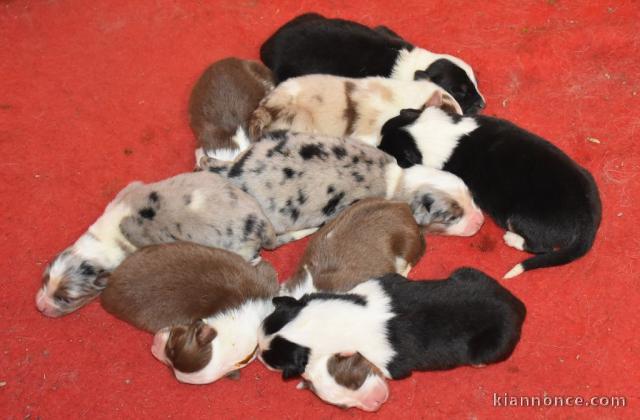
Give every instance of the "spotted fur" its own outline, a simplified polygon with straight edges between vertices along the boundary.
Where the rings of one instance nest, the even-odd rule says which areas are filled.
[[[438,231],[453,232],[457,227],[469,225],[468,217],[477,212],[463,183],[446,185],[439,182],[441,177],[456,178],[451,174],[425,169],[425,174],[413,174],[415,170],[411,169],[412,176],[403,177],[403,171],[390,156],[376,148],[363,143],[336,138],[298,133],[276,132],[256,143],[234,162],[223,162],[205,157],[200,162],[201,168],[227,176],[229,180],[254,197],[259,202],[279,237],[278,244],[301,236],[289,236],[294,232],[317,227],[332,219],[353,202],[369,197],[395,198],[412,204],[418,223],[428,229],[432,224]],[[432,207],[444,211],[439,213],[423,207],[423,199],[416,201],[416,195],[432,197],[439,205]]]
[[[42,286],[36,297],[36,305],[43,314],[50,316],[60,316],[78,309],[100,293],[106,284],[108,274],[112,271],[129,255],[138,249],[148,245],[181,241],[188,241],[235,252],[248,261],[256,258],[261,247],[272,248],[276,245],[275,234],[272,226],[254,199],[220,176],[205,171],[179,175],[160,182],[149,184],[134,182],[121,191],[107,207],[102,216],[71,246],[57,256],[45,271]]]

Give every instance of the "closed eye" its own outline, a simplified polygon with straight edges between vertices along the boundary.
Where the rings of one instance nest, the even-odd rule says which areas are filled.
[[[72,302],[77,300],[77,298],[75,298],[67,296],[55,296],[55,300],[58,302],[62,302],[63,303],[68,304]]]

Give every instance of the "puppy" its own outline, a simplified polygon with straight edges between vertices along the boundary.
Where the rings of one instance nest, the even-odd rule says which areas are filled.
[[[514,267],[503,277],[512,278],[527,270],[566,264],[586,254],[592,245],[601,220],[601,204],[597,187],[591,174],[551,143],[507,121],[487,116],[463,117],[452,115],[434,105],[423,110],[404,110],[383,127],[380,148],[395,157],[401,167],[422,164],[454,173],[465,181],[480,207],[494,219],[498,225],[508,230],[504,236],[505,243],[517,249],[537,254]]]
[[[207,68],[197,81],[191,93],[189,104],[190,124],[200,147],[195,156],[200,156],[204,153],[222,160],[233,160],[238,153],[248,147],[250,143],[246,135],[249,117],[264,97],[273,87],[273,78],[270,70],[258,62],[229,57],[214,63]]]
[[[254,267],[238,255],[222,249],[208,247],[188,242],[176,242],[144,247],[127,258],[109,277],[109,281],[101,296],[101,304],[110,314],[143,330],[154,333],[162,328],[189,323],[238,306],[248,299],[257,297],[268,298],[277,295],[278,285],[274,269],[267,263],[262,261]]]
[[[70,313],[86,304],[103,290],[106,285],[108,276],[127,256],[143,246],[179,241],[188,241],[228,250],[237,253],[246,260],[256,259],[262,246],[271,249],[276,246],[275,232],[256,201],[246,193],[223,178],[211,173],[197,172],[179,175],[160,182],[149,184],[134,182],[125,187],[108,206],[102,215],[74,244],[63,251],[48,265],[43,274],[42,285],[36,296],[36,307],[46,316],[57,317]]]
[[[425,281],[410,281],[397,274],[389,274],[360,284],[346,294],[314,293],[297,300],[290,297],[274,297],[275,311],[265,319],[259,332],[260,359],[272,369],[281,370],[284,379],[302,375],[323,400],[336,404],[349,404],[354,398],[363,401],[380,398],[379,387],[374,386],[381,374],[386,378],[401,379],[410,376],[413,371],[445,370],[465,365],[481,366],[502,361],[509,357],[517,344],[526,312],[524,304],[493,279],[474,269],[464,268],[456,270],[447,280]]]
[[[380,131],[386,121],[396,116],[404,108],[422,108],[428,105],[435,94],[454,113],[462,114],[460,107],[452,97],[437,85],[429,81],[405,81],[376,77],[357,79],[326,75],[308,75],[290,79],[282,83],[264,98],[252,115],[249,130],[252,138],[259,138],[264,130],[289,130],[298,132],[313,133],[336,137],[351,137],[377,147],[380,141]]]
[[[386,27],[369,28],[356,22],[339,19],[329,19],[314,13],[308,13],[295,18],[278,29],[262,46],[260,52],[261,60],[273,71],[277,84],[289,78],[318,73],[357,78],[372,76],[379,76],[408,81],[424,79],[434,82],[451,94],[467,114],[473,114],[485,107],[485,101],[479,91],[475,75],[471,67],[461,59],[447,54],[438,54],[413,46]]]
[[[347,292],[363,281],[389,273],[397,272],[407,275],[411,268],[417,264],[425,251],[425,241],[422,233],[414,218],[410,208],[406,203],[389,201],[381,198],[366,198],[350,206],[320,229],[312,238],[303,255],[296,273],[290,280],[283,284],[281,294],[299,298],[304,294],[317,291],[336,292]]]
[[[445,172],[420,167],[403,172],[393,158],[380,150],[362,143],[337,138],[285,132],[275,132],[255,143],[233,162],[223,162],[205,157],[200,162],[200,168],[222,175],[251,195],[259,202],[279,237],[278,243],[283,243],[287,239],[298,239],[314,232],[319,226],[332,219],[353,202],[368,197],[383,197],[409,203],[418,224],[425,226],[427,231],[435,231],[452,235],[470,235],[475,233],[483,222],[482,214],[475,206],[465,186],[457,177]]]
[[[102,305],[108,312],[137,327],[150,332],[157,332],[152,349],[154,355],[172,368],[178,381],[189,383],[209,383],[227,375],[238,375],[237,371],[252,360],[257,344],[257,330],[261,321],[272,309],[271,298],[278,293],[277,274],[267,262],[261,262],[254,268],[237,255],[227,251],[185,242],[147,246],[126,259],[113,273],[101,298]]]

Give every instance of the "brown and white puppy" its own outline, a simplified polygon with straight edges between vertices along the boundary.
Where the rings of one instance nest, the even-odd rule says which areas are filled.
[[[424,254],[426,245],[422,232],[415,220],[408,204],[379,198],[367,198],[353,204],[321,228],[312,238],[303,255],[296,273],[291,279],[282,285],[281,295],[286,295],[298,298],[305,294],[317,291],[338,292],[347,292],[363,281],[389,273],[395,272],[405,275],[415,266]]]
[[[147,184],[136,182],[130,184],[120,192],[94,224],[72,245],[55,257],[43,274],[42,285],[36,296],[36,306],[45,316],[58,317],[77,310],[99,294],[106,285],[108,275],[128,256],[143,246],[180,241],[187,241],[234,251],[246,260],[257,259],[261,247],[274,248],[277,240],[273,228],[255,199],[218,175],[204,172],[197,172],[179,175],[159,182]]]
[[[420,166],[402,170],[393,158],[377,148],[358,141],[349,141],[342,138],[280,131],[268,134],[244,152],[232,163],[204,157],[200,162],[200,168],[223,175],[256,199],[278,235],[298,239],[312,233],[355,201],[370,197],[382,197],[410,203],[415,220],[429,232],[437,231],[445,234],[468,236],[474,234],[480,227],[483,221],[483,215],[475,205],[464,183],[458,178],[449,173]]]
[[[285,130],[339,137],[354,138],[376,147],[380,142],[382,126],[410,104],[419,109],[429,106],[431,98],[437,93],[449,111],[462,115],[462,110],[454,98],[439,86],[428,80],[411,81],[397,80],[380,77],[371,77],[359,79],[320,74],[313,74],[287,80],[279,85],[264,98],[251,117],[249,128],[252,138],[259,138],[264,131]]]
[[[267,298],[277,294],[278,286],[274,269],[263,260],[254,267],[236,254],[222,249],[208,247],[189,242],[175,242],[144,247],[127,258],[109,277],[108,283],[101,296],[101,304],[109,313],[143,330],[154,333],[163,328],[192,322],[238,306],[248,298]]]
[[[240,151],[249,147],[249,141],[246,136],[249,118],[260,102],[273,87],[273,77],[271,71],[260,62],[229,57],[211,64],[202,74],[192,90],[189,102],[190,124],[201,148],[196,152],[197,160],[203,153],[222,160],[232,160]]]
[[[103,307],[113,315],[139,328],[156,334],[151,352],[160,360],[171,366],[178,381],[190,383],[208,383],[235,372],[253,360],[257,343],[257,330],[262,319],[272,310],[271,299],[278,291],[277,275],[271,266],[262,260],[255,268],[234,253],[186,242],[148,246],[128,257],[112,274],[101,299]]]

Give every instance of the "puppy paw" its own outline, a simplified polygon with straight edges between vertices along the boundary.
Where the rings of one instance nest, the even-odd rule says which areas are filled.
[[[519,235],[510,231],[506,231],[503,237],[504,242],[509,246],[524,252],[524,248],[525,240]]]

